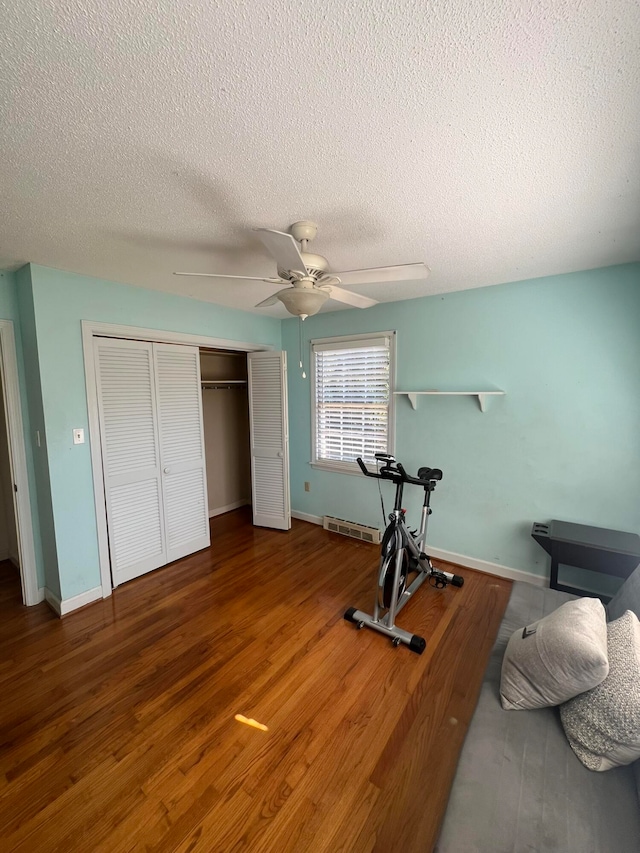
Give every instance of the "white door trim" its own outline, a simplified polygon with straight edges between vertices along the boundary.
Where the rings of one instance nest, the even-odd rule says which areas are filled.
[[[23,603],[27,605],[34,605],[44,600],[44,588],[40,590],[38,585],[30,499],[20,393],[18,376],[14,329],[13,321],[0,320],[0,367],[4,392],[4,402],[12,479],[18,491],[13,490]]]
[[[102,449],[99,424],[96,370],[93,341],[94,336],[113,337],[162,343],[174,343],[193,346],[250,352],[275,349],[271,346],[245,342],[241,342],[165,330],[156,330],[124,325],[81,320],[87,401],[90,451],[94,488],[94,496],[102,593],[103,598],[110,596],[112,591],[103,472],[102,463]]]

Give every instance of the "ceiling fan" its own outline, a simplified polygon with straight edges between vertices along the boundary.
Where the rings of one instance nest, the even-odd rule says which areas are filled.
[[[287,284],[288,286],[259,303],[254,307],[267,307],[282,302],[289,313],[302,319],[317,313],[325,302],[330,299],[359,308],[365,308],[375,305],[378,301],[342,288],[341,284],[352,285],[422,279],[427,277],[429,271],[425,264],[419,263],[331,273],[327,259],[322,256],[307,251],[308,243],[314,239],[317,233],[317,226],[313,221],[296,221],[290,228],[290,233],[264,228],[253,229],[259,238],[277,262],[277,277],[269,278],[209,273],[177,272],[173,274],[261,281],[270,284]]]

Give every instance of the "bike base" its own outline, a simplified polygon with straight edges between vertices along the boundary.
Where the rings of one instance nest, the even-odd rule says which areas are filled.
[[[390,638],[395,646],[401,643],[407,645],[410,649],[418,654],[422,654],[426,646],[426,642],[423,638],[408,632],[396,626],[390,627],[386,622],[387,616],[377,622],[372,616],[354,608],[349,608],[344,615],[345,620],[352,622],[359,628],[366,626],[381,633]]]

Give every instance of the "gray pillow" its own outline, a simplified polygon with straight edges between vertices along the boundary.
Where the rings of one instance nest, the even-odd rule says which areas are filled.
[[[636,615],[630,610],[608,625],[608,649],[610,669],[607,677],[600,685],[563,705],[560,710],[561,720],[570,745],[580,760],[590,769],[600,771],[631,763],[640,757],[640,623]]]
[[[609,668],[607,652],[607,631],[605,610],[600,600],[593,598],[583,598],[567,602],[549,615],[514,633],[509,640],[503,660],[500,693],[503,708],[511,710],[537,708],[558,705],[599,684],[607,675]]]

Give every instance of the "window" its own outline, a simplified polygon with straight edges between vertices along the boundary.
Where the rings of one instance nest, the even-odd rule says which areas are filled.
[[[373,464],[375,452],[393,452],[392,405],[393,349],[395,333],[389,332],[376,335],[326,339],[312,341],[312,464],[341,471],[359,471],[355,461],[358,456]]]

